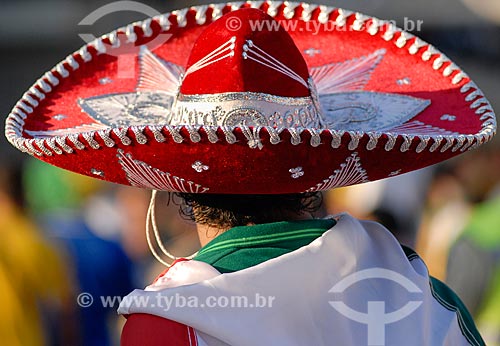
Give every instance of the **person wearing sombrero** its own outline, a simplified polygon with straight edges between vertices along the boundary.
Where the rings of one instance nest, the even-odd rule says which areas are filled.
[[[460,68],[430,45],[384,21],[347,11],[318,5],[261,1],[192,7],[126,26],[85,46],[49,71],[23,96],[6,120],[6,136],[15,147],[48,163],[97,178],[153,190],[147,221],[158,241],[159,234],[154,222],[154,201],[157,190],[174,192],[183,198],[198,226],[202,247],[196,255],[177,260],[145,290],[136,290],[123,300],[118,312],[128,317],[122,335],[122,345],[485,345],[460,300],[444,284],[430,277],[422,260],[411,250],[400,245],[386,228],[377,223],[358,220],[346,214],[314,219],[314,214],[320,207],[319,192],[398,175],[443,161],[489,141],[496,131],[496,116],[480,90]],[[132,56],[131,74],[121,75],[123,53]],[[168,265],[152,247],[156,258]],[[159,241],[162,252],[169,253]]]

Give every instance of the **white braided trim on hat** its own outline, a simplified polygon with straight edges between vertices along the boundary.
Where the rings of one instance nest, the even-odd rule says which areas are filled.
[[[265,128],[272,144],[281,142],[280,134],[286,131],[291,134],[291,143],[295,145],[302,143],[301,136],[305,131],[311,135],[310,145],[315,147],[321,144],[320,134],[326,131],[332,136],[331,146],[335,149],[345,144],[352,151],[357,150],[362,137],[369,138],[365,149],[373,151],[382,136],[381,132],[343,131],[328,129],[320,130],[311,128],[279,129],[268,127],[250,128],[246,126],[225,127],[199,126],[133,126],[121,128],[113,128],[97,129],[80,133],[81,137],[75,133],[52,137],[27,139],[22,136],[25,120],[48,94],[65,78],[98,55],[103,54],[108,50],[118,49],[122,42],[119,33],[125,35],[127,42],[135,42],[141,32],[145,36],[151,36],[151,24],[154,20],[167,32],[171,25],[169,17],[174,15],[180,28],[187,25],[186,15],[189,9],[194,10],[197,24],[202,25],[207,21],[207,9],[211,8],[213,21],[223,15],[222,11],[227,5],[235,10],[247,4],[254,8],[260,8],[265,2],[268,6],[267,13],[271,16],[276,16],[278,8],[283,4],[285,18],[292,18],[297,8],[302,6],[301,19],[308,22],[311,18],[312,12],[319,9],[318,21],[325,24],[335,10],[338,14],[334,21],[338,27],[350,25],[349,30],[364,31],[394,44],[412,55],[420,54],[422,61],[428,62],[436,72],[441,70],[443,77],[449,78],[451,85],[457,85],[467,76],[461,69],[435,48],[417,37],[396,27],[392,23],[342,9],[320,5],[273,1],[249,1],[223,4],[202,5],[175,11],[130,24],[94,40],[69,56],[45,74],[22,96],[6,119],[5,134],[10,143],[20,150],[31,155],[44,156],[59,155],[85,149],[99,149],[100,145],[95,139],[100,137],[107,147],[113,147],[117,143],[109,135],[114,134],[123,145],[146,144],[151,140],[164,143],[169,135],[177,144],[189,140],[195,143],[201,140],[202,128],[211,144],[222,140],[232,145],[236,142],[235,129],[240,129],[245,135],[250,146],[256,148],[260,147],[260,132]],[[463,85],[460,91],[482,122],[482,130],[475,134],[414,135],[391,133],[384,133],[386,140],[384,147],[386,151],[393,150],[398,138],[403,140],[399,150],[403,152],[408,151],[415,140],[420,140],[415,150],[418,154],[426,150],[444,152],[451,150],[452,152],[470,150],[490,140],[496,132],[496,118],[490,103],[473,81]],[[181,133],[182,128],[188,129],[189,137],[185,138]],[[146,128],[154,135],[150,138],[143,133]],[[95,48],[95,53],[89,53],[89,47]],[[354,16],[354,21],[349,25],[349,19]],[[222,129],[223,135],[218,134],[217,129]],[[129,129],[133,136],[129,135]]]

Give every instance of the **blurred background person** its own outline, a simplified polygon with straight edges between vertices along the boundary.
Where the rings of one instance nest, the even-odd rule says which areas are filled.
[[[22,204],[22,198],[23,194],[19,178],[19,170],[12,167],[0,166],[0,232],[2,240],[0,244],[0,339],[4,345],[21,346],[29,345],[33,346],[50,344],[55,345],[69,345],[75,341],[75,326],[68,317],[74,308],[71,294],[72,281],[62,257],[55,247],[48,243],[40,233],[38,227],[25,215]]]
[[[105,306],[101,297],[122,297],[135,287],[132,283],[132,264],[120,243],[120,209],[115,207],[112,198],[99,182],[83,176],[66,172],[37,160],[29,160],[24,171],[24,183],[26,187],[29,209],[43,230],[46,237],[56,244],[64,256],[65,262],[71,269],[75,284],[74,295],[89,294],[94,301],[86,307],[85,301],[75,300],[79,305],[74,318],[79,328],[82,345],[111,345],[113,336],[110,331],[115,330],[118,323],[114,305]]]
[[[470,206],[464,222],[457,235],[453,240],[449,251],[446,280],[449,284],[458,294],[462,294],[463,299],[468,308],[476,317],[477,323],[489,345],[500,345],[500,180],[500,151],[487,147],[471,156],[471,160],[464,162],[459,160],[455,171],[458,179],[463,189],[466,200]]]

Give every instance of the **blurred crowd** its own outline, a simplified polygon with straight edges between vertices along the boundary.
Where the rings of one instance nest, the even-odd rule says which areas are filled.
[[[117,301],[111,306],[104,306],[103,297],[123,297],[133,289],[147,285],[163,269],[152,261],[144,233],[149,193],[143,190],[101,183],[90,178],[67,172],[31,158],[25,162],[22,167],[10,168],[0,166],[0,230],[3,239],[0,243],[0,337],[2,344],[13,346],[20,345],[92,345],[101,346],[118,344],[119,334],[123,320],[116,315]],[[173,206],[168,207],[165,200],[160,205],[161,211],[157,221],[164,231],[165,240],[174,250],[187,251],[198,247],[196,233],[190,229],[193,225],[182,220]],[[90,295],[94,301],[90,304],[78,298],[82,294]]]
[[[162,269],[149,253],[144,232],[149,196],[148,191],[101,182],[64,171],[33,159],[26,159],[12,150],[2,137],[0,141],[0,312],[0,344],[9,346],[68,345],[102,346],[118,344],[123,319],[116,314],[117,303],[106,308],[99,297],[123,297],[133,289],[148,285]],[[447,282],[459,295],[472,313],[488,345],[500,345],[500,139],[493,143],[437,166],[383,181],[334,190],[324,195],[329,214],[347,211],[355,217],[374,219],[385,225],[404,244],[416,249],[428,265],[432,275]],[[500,101],[495,93],[500,76],[500,19],[491,11],[484,10],[491,1],[485,0],[456,2],[445,0],[412,2],[412,13],[397,1],[381,0],[368,1],[328,1],[332,5],[350,8],[387,18],[397,15],[386,11],[395,8],[417,19],[426,14],[423,32],[417,34],[439,47],[473,76],[499,112]],[[18,28],[17,23],[35,23],[41,12],[30,9],[43,3],[33,1],[19,2],[8,1],[0,3],[0,65],[2,80],[6,75],[9,81],[0,84],[1,114],[6,117],[10,108],[33,80],[82,43],[75,32],[58,38],[56,29]],[[177,256],[191,254],[199,246],[193,224],[179,217],[176,202],[162,192],[157,203],[157,216],[164,243]],[[53,0],[43,2],[49,24],[57,26],[64,13],[73,13],[69,3],[88,7],[82,16],[70,21],[71,30],[79,30],[75,24],[85,14],[110,1],[86,1],[64,2]],[[162,1],[140,1],[163,11],[200,2]],[[439,12],[425,9],[431,2],[449,9],[451,14],[441,20],[454,22],[447,27],[431,15]],[[486,19],[475,16],[465,8],[473,3],[482,5],[477,11],[488,14]],[[94,302],[88,306],[77,298],[83,293],[92,295]],[[22,20],[13,14],[31,15],[30,20]],[[132,20],[112,24],[108,30]],[[465,23],[468,17],[477,19]],[[76,38],[68,43],[68,37]]]

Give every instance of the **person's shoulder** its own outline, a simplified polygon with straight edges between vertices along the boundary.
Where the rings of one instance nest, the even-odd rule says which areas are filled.
[[[405,245],[401,244],[401,246],[407,258],[410,262],[417,259],[423,261],[420,257],[416,251],[409,247]]]
[[[463,335],[471,345],[485,346],[486,345],[481,336],[477,328],[471,315],[465,305],[455,292],[443,282],[436,278],[429,276],[430,282],[430,287],[433,297],[445,308],[456,313],[460,329]]]
[[[471,315],[465,305],[455,292],[447,285],[438,279],[428,274],[430,292],[435,301],[437,301],[443,308],[456,314],[459,327],[462,334],[470,345],[481,346],[486,345],[477,329],[477,328]],[[421,263],[424,267],[425,264],[418,254],[412,249],[404,245],[401,245],[409,262],[414,262],[411,264]]]

